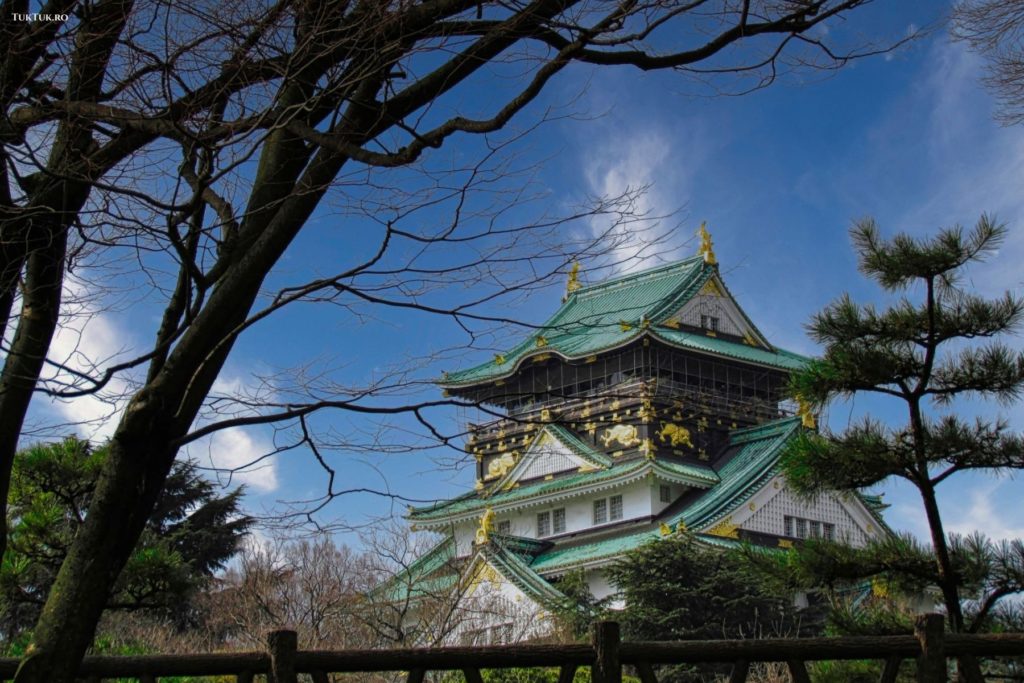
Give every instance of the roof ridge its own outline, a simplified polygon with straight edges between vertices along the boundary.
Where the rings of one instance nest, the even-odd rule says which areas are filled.
[[[584,286],[574,292],[570,298],[583,299],[583,295],[600,293],[621,287],[640,283],[645,280],[672,270],[692,267],[694,262],[703,258],[698,255],[688,258],[639,271],[625,274],[593,284]]]
[[[789,416],[780,418],[765,423],[737,429],[730,431],[730,445],[738,445],[760,437],[774,436],[789,427],[793,424],[801,421],[800,416]]]

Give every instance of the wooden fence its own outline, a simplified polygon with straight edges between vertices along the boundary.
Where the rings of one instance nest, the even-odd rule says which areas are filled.
[[[422,683],[427,671],[462,671],[468,683],[482,683],[481,670],[524,667],[556,667],[560,669],[559,683],[570,683],[578,667],[591,667],[593,683],[621,683],[623,666],[632,666],[643,683],[657,683],[654,664],[725,662],[733,664],[729,683],[743,683],[753,662],[785,662],[795,683],[809,683],[806,662],[826,660],[883,660],[882,683],[895,681],[901,661],[916,658],[918,682],[931,683],[947,680],[947,658],[1024,657],[1024,634],[965,635],[944,633],[942,615],[932,614],[919,616],[913,636],[650,642],[621,642],[617,622],[594,623],[590,644],[510,646],[388,650],[298,651],[296,632],[283,630],[269,633],[267,652],[129,656],[86,656],[78,672],[86,681],[97,682],[106,678],[137,678],[142,683],[157,682],[161,677],[233,675],[239,683],[251,683],[257,674],[265,674],[272,683],[296,683],[298,673],[309,674],[315,683],[328,683],[328,673],[405,672],[407,683]],[[18,659],[0,659],[0,678],[11,679],[18,665]]]

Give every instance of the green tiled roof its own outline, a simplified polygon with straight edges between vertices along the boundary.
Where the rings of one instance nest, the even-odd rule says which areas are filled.
[[[661,459],[657,459],[652,462],[656,471],[661,471],[668,475],[672,475],[682,477],[691,480],[701,480],[709,485],[715,485],[720,481],[720,477],[710,468],[698,465]]]
[[[716,355],[729,357],[785,370],[799,370],[806,366],[808,359],[803,356],[777,348],[770,351],[766,349],[702,334],[663,327],[656,327],[651,330],[652,336],[670,345]]]
[[[459,579],[458,573],[453,571],[439,573],[439,570],[445,569],[456,556],[456,545],[454,537],[450,536],[443,540],[398,574],[373,589],[372,594],[393,601],[412,599],[445,592],[451,589]]]
[[[540,556],[530,565],[535,572],[547,572],[557,569],[586,563],[617,556],[634,549],[650,541],[660,537],[660,532],[656,529],[643,531],[627,535],[603,539],[589,543],[570,547],[556,547]]]
[[[522,361],[534,355],[553,352],[569,360],[581,359],[593,354],[622,346],[648,333],[668,344],[701,352],[731,357],[788,370],[800,368],[807,359],[788,352],[755,347],[725,339],[684,332],[657,325],[682,307],[716,272],[715,267],[705,263],[702,257],[696,256],[682,261],[585,287],[571,294],[555,314],[534,333],[504,355],[500,365],[497,359],[475,367],[445,375],[440,384],[451,389],[512,376]],[[537,346],[537,336],[545,337],[546,346]]]
[[[691,504],[673,516],[668,522],[672,527],[682,521],[688,528],[697,528],[705,525],[733,509],[755,493],[761,483],[778,473],[779,458],[786,443],[801,427],[801,418],[795,417],[778,420],[764,425],[733,431],[730,435],[730,448],[739,448],[718,472],[721,482]]]
[[[528,562],[518,554],[509,550],[501,541],[489,543],[481,548],[484,559],[495,567],[505,579],[517,586],[525,594],[546,608],[568,607],[570,600],[536,572]]]
[[[529,567],[537,573],[554,573],[595,562],[616,558],[647,543],[664,538],[658,529],[649,529],[627,535],[604,539],[591,543],[565,548],[555,548],[539,556]],[[731,548],[740,545],[739,541],[705,534],[697,534],[696,539],[703,544]]]
[[[585,489],[600,483],[652,469],[664,468],[669,474],[686,478],[694,483],[710,485],[717,483],[718,477],[712,469],[696,465],[682,464],[665,461],[631,460],[615,465],[608,469],[590,472],[583,472],[568,476],[537,482],[484,497],[474,493],[430,506],[410,509],[408,516],[409,520],[424,522],[442,520],[491,507],[495,507],[572,489]]]

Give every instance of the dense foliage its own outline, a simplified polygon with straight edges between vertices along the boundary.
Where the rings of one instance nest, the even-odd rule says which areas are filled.
[[[35,621],[68,548],[87,515],[106,454],[105,448],[93,449],[87,441],[71,438],[58,443],[36,445],[20,452],[14,466],[8,509],[9,546],[0,566],[0,623],[9,641]],[[239,488],[220,496],[214,484],[198,475],[194,464],[179,461],[174,465],[164,491],[140,541],[108,600],[108,609],[157,611],[180,620],[188,617],[189,597],[234,555],[252,520],[238,511],[243,490]]]
[[[795,608],[791,594],[777,593],[768,588],[741,554],[703,546],[692,534],[685,533],[647,544],[628,554],[609,571],[613,583],[619,586],[625,607],[617,616],[622,624],[624,638],[636,640],[681,640],[747,638],[811,635],[816,632],[816,619],[806,620],[807,614]],[[659,681],[690,680],[695,676],[710,675],[729,671],[715,665],[703,665],[697,669],[675,667],[660,672]]]

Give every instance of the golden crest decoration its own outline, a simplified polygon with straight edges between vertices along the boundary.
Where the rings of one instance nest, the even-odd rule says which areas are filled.
[[[638,431],[636,425],[627,425],[619,424],[605,430],[601,438],[602,443],[605,448],[610,447],[614,442],[626,448],[639,444]]]
[[[489,543],[489,536],[493,529],[493,522],[495,514],[492,508],[488,507],[480,518],[480,524],[475,535],[475,544],[482,545]]]
[[[657,434],[661,443],[668,443],[673,447],[681,446],[694,447],[689,430],[683,426],[673,423],[662,423],[663,427]]]

